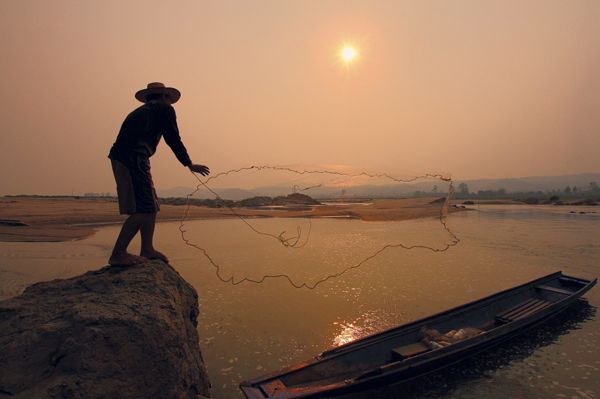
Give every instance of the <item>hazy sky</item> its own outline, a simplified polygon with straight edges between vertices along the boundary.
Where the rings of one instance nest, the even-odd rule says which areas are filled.
[[[139,105],[133,94],[155,80],[182,90],[182,99],[175,105],[182,137],[194,162],[209,165],[213,173],[251,165],[344,165],[405,175],[428,173],[451,174],[455,180],[600,172],[600,1],[515,0],[511,1],[293,0],[219,1],[89,0],[0,0],[0,168],[0,194],[77,194],[116,190],[107,154],[126,115]],[[156,187],[195,186],[196,182],[163,141],[152,161]],[[355,46],[357,58],[346,65],[339,56],[344,43]]]

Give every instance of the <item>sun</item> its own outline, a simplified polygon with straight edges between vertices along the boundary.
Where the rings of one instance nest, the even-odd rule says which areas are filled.
[[[347,46],[343,48],[341,54],[344,61],[349,62],[353,60],[356,56],[356,52],[354,48],[349,46]]]

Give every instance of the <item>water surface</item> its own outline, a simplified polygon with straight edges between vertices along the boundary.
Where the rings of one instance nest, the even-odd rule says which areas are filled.
[[[354,220],[259,219],[250,221],[257,230],[278,236],[297,237],[300,248],[284,247],[276,238],[255,233],[237,220],[207,220],[186,223],[186,237],[206,250],[220,268],[221,278],[237,281],[246,277],[259,280],[266,274],[287,274],[296,285],[305,282],[312,286],[321,279],[361,262],[386,246],[402,244],[413,249],[390,247],[343,275],[320,284],[313,290],[293,288],[286,279],[271,279],[261,284],[244,283],[236,286],[223,283],[217,278],[214,267],[202,253],[182,241],[178,223],[164,223],[157,226],[156,245],[170,256],[172,265],[198,290],[200,303],[199,332],[203,354],[213,385],[213,396],[218,399],[243,397],[237,387],[239,382],[309,358],[332,346],[465,303],[559,270],[583,278],[600,276],[600,215],[572,213],[596,208],[512,206],[489,206],[450,216],[448,226],[461,239],[459,244],[441,252],[453,239],[436,219],[399,222],[366,223]],[[597,286],[587,297],[590,305],[577,307],[555,321],[489,353],[406,386],[390,387],[353,396],[358,398],[407,396],[415,398],[504,398],[508,396],[536,398],[558,397],[595,398],[600,392],[599,324],[595,312],[600,302]],[[55,278],[64,278],[104,266],[119,228],[105,227],[88,240],[68,243],[0,243],[1,295],[6,297],[18,294],[27,283]]]

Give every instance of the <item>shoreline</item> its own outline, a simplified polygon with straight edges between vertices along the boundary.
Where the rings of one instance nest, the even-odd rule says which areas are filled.
[[[0,202],[0,242],[59,242],[81,240],[95,234],[98,227],[115,224],[122,224],[127,216],[119,214],[116,198],[50,198],[28,197],[1,197]],[[241,216],[252,218],[289,218],[300,217],[323,218],[351,218],[369,222],[397,221],[440,216],[440,203],[436,203],[433,198],[418,198],[414,199],[376,199],[367,204],[363,203],[349,203],[312,206],[310,211],[298,210],[292,205],[289,210],[271,209],[234,208],[235,215],[227,208],[212,208],[201,206],[170,205],[162,204],[157,216],[157,222],[178,221],[182,219],[187,210],[186,220],[195,220],[229,218]],[[469,210],[450,206],[448,210],[451,213]]]

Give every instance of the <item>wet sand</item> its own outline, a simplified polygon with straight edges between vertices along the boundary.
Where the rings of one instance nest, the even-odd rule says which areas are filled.
[[[0,242],[57,242],[81,239],[94,234],[95,228],[102,225],[122,223],[127,217],[118,213],[118,205],[115,198],[69,198],[1,197],[0,202]],[[375,200],[369,203],[345,203],[316,206],[309,211],[293,210],[281,210],[234,208],[237,215],[249,217],[343,217],[359,219],[365,221],[379,221],[406,220],[440,216],[441,204],[432,202],[433,198],[420,198],[418,199],[403,199]],[[236,216],[227,208],[214,208],[195,206],[190,206],[187,215],[188,219],[228,218]],[[182,220],[188,206],[163,205],[157,217],[158,221]],[[461,211],[463,208],[450,207],[449,212]]]

